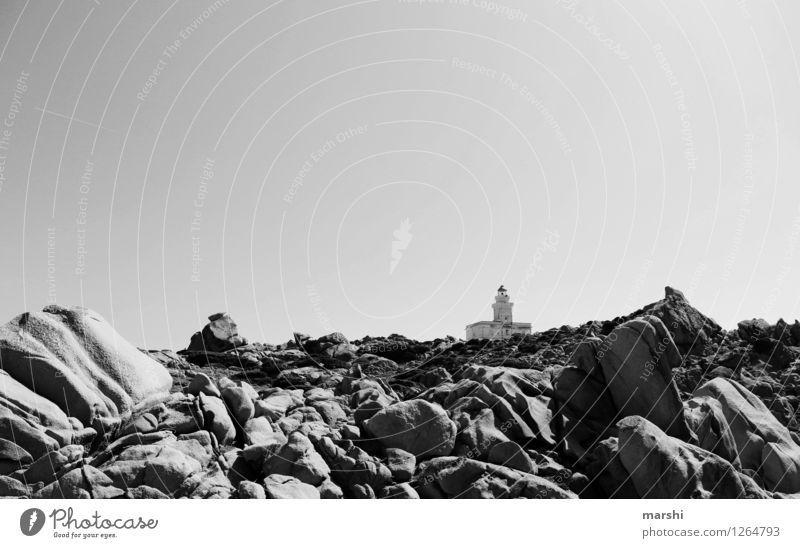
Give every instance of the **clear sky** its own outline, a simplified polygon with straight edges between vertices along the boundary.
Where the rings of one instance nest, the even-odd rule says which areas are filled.
[[[523,2],[519,0],[413,1],[390,0],[133,2],[5,0],[0,6],[0,220],[4,252],[0,280],[1,320],[49,304],[82,304],[103,314],[135,345],[181,349],[210,313],[227,310],[251,340],[282,343],[295,330],[317,335],[336,330],[352,337],[398,333],[419,339],[462,334],[465,324],[489,318],[496,286],[504,283],[515,303],[515,318],[540,329],[618,316],[662,297],[665,284],[681,288],[695,305],[729,329],[744,318],[800,317],[796,282],[800,265],[800,41],[794,32],[800,8],[794,1]]]

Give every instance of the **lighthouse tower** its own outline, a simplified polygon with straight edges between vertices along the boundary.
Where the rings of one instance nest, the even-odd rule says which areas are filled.
[[[506,290],[502,284],[498,289],[495,297],[495,301],[492,305],[493,313],[493,321],[480,321],[466,326],[466,340],[481,339],[505,339],[513,335],[518,334],[526,335],[531,333],[531,323],[525,323],[513,322],[513,314],[512,316],[513,304]]]
[[[506,289],[501,285],[498,289],[495,298],[495,303],[492,304],[494,315],[493,321],[508,324],[512,324],[512,315],[513,303],[511,302]]]

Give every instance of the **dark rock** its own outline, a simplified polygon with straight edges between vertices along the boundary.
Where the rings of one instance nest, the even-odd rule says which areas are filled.
[[[388,448],[386,451],[387,466],[391,472],[393,479],[398,482],[407,482],[413,477],[416,466],[416,459],[414,455],[401,449],[393,448]]]
[[[208,316],[209,322],[201,331],[194,334],[187,349],[188,351],[199,352],[224,352],[247,344],[247,341],[238,335],[238,327],[231,317],[226,313],[222,312]]]
[[[222,397],[227,407],[229,413],[241,428],[248,420],[254,417],[255,413],[255,408],[251,396],[244,388],[235,386],[230,386],[221,390]]]
[[[33,462],[33,457],[26,450],[10,440],[0,438],[0,475],[6,475],[30,464]]]

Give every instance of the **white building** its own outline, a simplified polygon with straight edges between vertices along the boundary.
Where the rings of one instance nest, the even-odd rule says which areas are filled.
[[[525,335],[531,333],[531,323],[517,323],[513,322],[512,315],[513,304],[510,300],[506,290],[501,284],[495,297],[495,301],[492,305],[494,316],[493,321],[480,321],[466,326],[466,340],[479,339],[505,339],[515,334],[521,334]]]

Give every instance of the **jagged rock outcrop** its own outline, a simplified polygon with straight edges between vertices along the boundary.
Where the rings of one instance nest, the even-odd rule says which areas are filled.
[[[692,306],[681,291],[668,286],[665,290],[665,295],[664,299],[650,304],[637,311],[622,318],[617,318],[605,324],[603,328],[610,330],[624,322],[635,318],[649,315],[659,318],[669,331],[680,352],[684,355],[688,354],[703,353],[709,344],[722,333],[722,329],[715,321],[708,317]]]
[[[570,359],[571,366],[560,369],[554,375],[554,423],[562,450],[573,459],[580,460],[599,440],[616,435],[616,421],[627,416],[643,416],[671,435],[686,440],[693,438],[684,416],[684,411],[672,371],[682,365],[683,359],[663,323],[654,316],[646,316],[622,323],[603,339],[593,337],[577,345]]]

